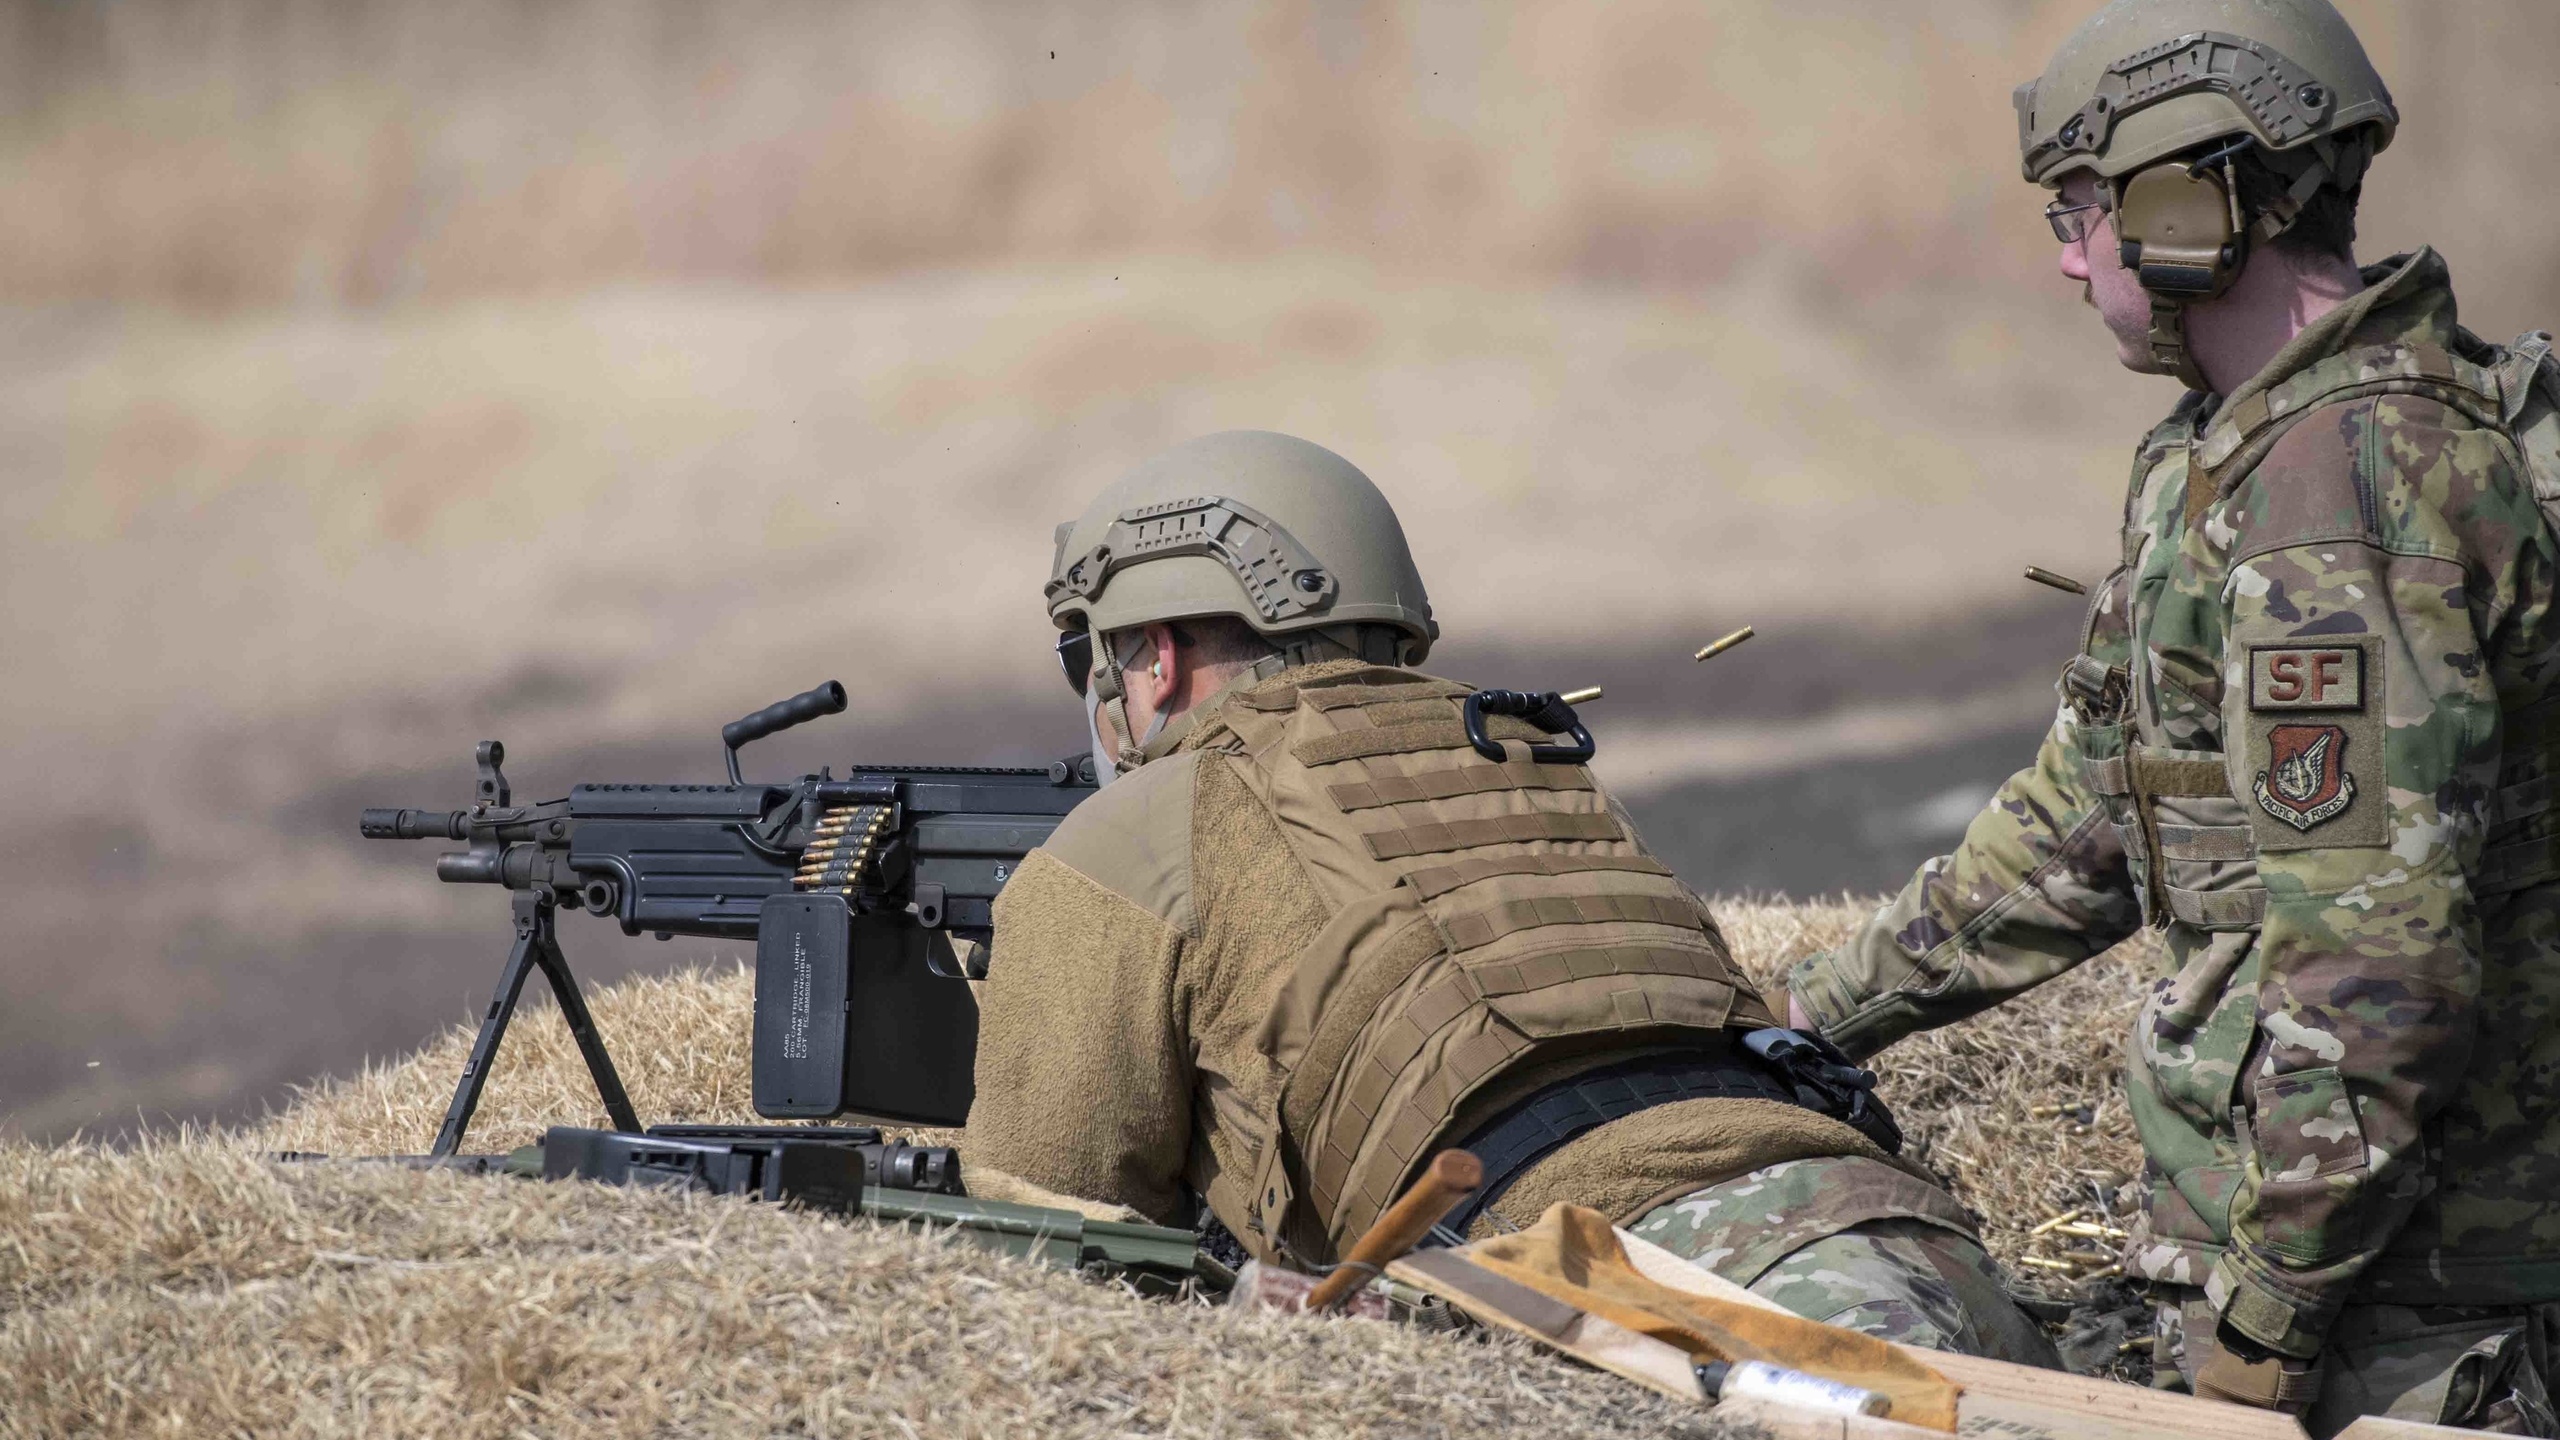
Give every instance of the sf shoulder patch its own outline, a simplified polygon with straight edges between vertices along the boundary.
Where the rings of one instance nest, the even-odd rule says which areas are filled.
[[[2299,710],[2359,710],[2363,709],[2365,649],[2357,645],[2310,647],[2288,646],[2252,646],[2250,706],[2252,711]]]
[[[2377,785],[2382,758],[2379,714],[2368,706],[2368,684],[2376,678],[2380,656],[2375,636],[2336,636],[2308,642],[2249,647],[2247,742],[2260,850],[2385,844],[2387,805]],[[2359,771],[2370,772],[2370,783],[2360,783]]]

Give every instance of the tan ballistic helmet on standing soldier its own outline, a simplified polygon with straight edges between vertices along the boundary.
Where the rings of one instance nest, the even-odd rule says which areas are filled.
[[[2223,295],[2245,266],[2251,248],[2280,236],[2323,187],[2352,193],[2371,158],[2389,144],[2399,118],[2392,100],[2350,26],[2325,0],[2115,0],[2066,40],[2040,78],[2016,90],[2024,178],[2057,190],[2072,174],[2090,173],[2115,221],[2125,267],[2134,270],[2153,302],[2152,351],[2157,368],[2195,388],[2207,388],[2183,342],[2184,307]],[[2250,149],[2291,187],[2257,214],[2244,214],[2233,157]]]
[[[1234,616],[1271,641],[1286,665],[1349,657],[1392,666],[1418,664],[1439,632],[1400,525],[1386,498],[1359,468],[1319,445],[1268,431],[1227,431],[1188,441],[1142,464],[1100,494],[1079,519],[1057,527],[1057,553],[1045,594],[1069,677],[1083,689],[1095,639],[1148,624],[1211,616]],[[1128,724],[1117,648],[1106,643],[1087,709],[1109,706],[1123,740],[1116,757],[1104,755],[1096,726],[1097,758],[1131,769],[1145,759]]]

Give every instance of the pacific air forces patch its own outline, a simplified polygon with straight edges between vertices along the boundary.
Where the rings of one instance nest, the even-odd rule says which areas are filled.
[[[2378,711],[2368,705],[2368,687],[2376,678],[2380,652],[2373,636],[2340,636],[2249,648],[2247,740],[2260,850],[2384,844],[2387,806],[2359,780],[2358,770],[2375,770],[2381,763]]]
[[[2271,815],[2304,832],[2344,811],[2355,798],[2355,777],[2346,769],[2347,731],[2336,725],[2277,725],[2269,730],[2268,768],[2258,771],[2254,788],[2258,803]]]

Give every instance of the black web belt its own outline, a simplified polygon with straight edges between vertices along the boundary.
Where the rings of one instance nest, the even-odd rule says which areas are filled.
[[[1871,1091],[1873,1076],[1848,1066],[1828,1045],[1785,1029],[1755,1031],[1739,1045],[1720,1045],[1691,1054],[1655,1055],[1599,1068],[1543,1088],[1480,1126],[1459,1144],[1482,1162],[1486,1179],[1473,1196],[1448,1215],[1427,1243],[1459,1243],[1474,1220],[1540,1161],[1587,1131],[1654,1106],[1698,1098],[1761,1099],[1802,1106],[1850,1123],[1890,1153],[1898,1153],[1902,1136]],[[1827,1055],[1807,1054],[1818,1045]]]
[[[1710,1054],[1691,1056],[1663,1055],[1607,1066],[1546,1087],[1487,1122],[1461,1143],[1484,1163],[1485,1183],[1441,1224],[1450,1235],[1463,1237],[1478,1214],[1492,1205],[1536,1163],[1578,1136],[1609,1122],[1658,1105],[1699,1098],[1742,1098],[1797,1103],[1792,1091],[1746,1057]]]

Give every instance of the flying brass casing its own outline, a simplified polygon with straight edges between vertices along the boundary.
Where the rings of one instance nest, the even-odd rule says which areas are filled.
[[[1757,635],[1754,627],[1747,625],[1724,636],[1695,652],[1693,659],[1700,662],[1711,659],[1747,641]]]

